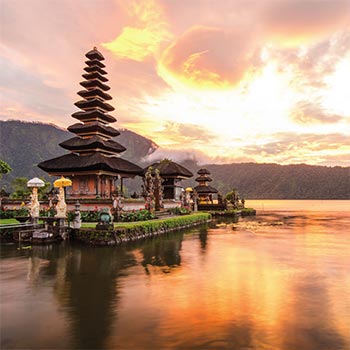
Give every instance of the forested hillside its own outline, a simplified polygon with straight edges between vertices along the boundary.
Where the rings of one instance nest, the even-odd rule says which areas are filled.
[[[217,188],[224,195],[235,187],[245,199],[261,198],[270,199],[350,199],[350,167],[337,167],[313,166],[304,164],[290,165],[243,163],[226,164],[222,165],[215,164],[199,165],[194,161],[188,160],[181,163],[195,174],[200,167],[206,167],[211,173],[213,180],[211,185]],[[53,125],[15,121],[1,121],[0,126],[0,143],[1,159],[7,162],[14,169],[11,173],[3,176],[1,186],[5,186],[9,190],[9,185],[14,178],[22,176],[27,178],[46,175],[36,166],[40,161],[49,159],[68,152],[57,145],[74,135]],[[155,150],[158,146],[150,140],[128,130],[120,130],[121,134],[115,139],[128,149],[121,156],[143,166],[141,159]],[[140,180],[131,180],[126,182],[129,187],[129,193],[140,190]],[[184,186],[196,186],[195,177],[184,182]]]
[[[8,174],[3,176],[1,186],[9,190],[12,180],[17,177],[24,177],[31,178],[37,176],[43,176],[49,178],[47,174],[37,167],[38,162],[68,153],[68,151],[60,147],[59,143],[75,136],[66,130],[50,124],[24,122],[22,121],[10,121],[0,121],[0,158],[8,163],[13,170]],[[122,155],[123,158],[131,160],[138,164],[142,158],[151,153],[158,147],[154,142],[131,131],[124,129],[119,130],[121,134],[114,139],[128,149]]]
[[[187,160],[181,164],[185,166],[195,174],[201,167],[205,167],[211,172],[211,176],[213,180],[210,185],[217,188],[223,195],[235,188],[245,199],[350,199],[350,167],[337,167],[315,166],[303,164],[289,165],[246,163],[220,164],[211,164],[199,165],[193,161]],[[185,182],[185,186],[195,186],[199,184],[194,181],[195,176],[191,179]]]
[[[242,196],[246,198],[293,199],[350,199],[350,168],[314,166],[302,164],[294,165],[262,164],[245,163],[241,164],[215,165],[208,165],[208,169],[212,172],[213,180],[213,184],[224,193],[232,189],[233,187],[238,189]]]

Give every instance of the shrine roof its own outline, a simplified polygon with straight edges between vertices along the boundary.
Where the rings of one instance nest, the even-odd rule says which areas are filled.
[[[103,110],[95,109],[96,110],[84,111],[79,111],[72,114],[72,117],[82,121],[93,120],[95,121],[100,120],[107,121],[105,122],[111,123],[116,122],[116,118],[110,115],[105,113]]]
[[[124,152],[127,149],[114,140],[105,140],[96,135],[88,138],[74,137],[62,142],[59,144],[61,147],[72,151],[77,150],[89,150],[100,149],[118,153]]]
[[[96,153],[89,155],[80,156],[76,154],[71,153],[39,163],[38,167],[49,173],[59,173],[92,171],[107,171],[117,173],[124,173],[134,175],[142,175],[143,169],[131,162],[119,157],[105,155],[100,153]]]
[[[197,172],[197,174],[202,175],[210,175],[210,173],[207,169],[203,168],[201,169]]]
[[[194,187],[194,189],[197,193],[201,194],[202,193],[208,194],[213,193],[218,193],[218,190],[214,188],[211,186],[203,186],[199,185],[199,186]]]
[[[211,177],[204,175],[202,175],[198,177],[194,180],[197,182],[209,182],[213,181]]]
[[[105,59],[103,55],[98,51],[96,47],[93,48],[93,49],[86,53],[86,55],[85,55],[88,59],[93,60],[97,60],[101,61]]]
[[[110,126],[105,125],[99,122],[94,122],[90,123],[85,123],[87,124],[80,123],[76,123],[68,127],[68,130],[73,133],[77,134],[90,133],[100,133],[106,135],[112,136],[116,136],[120,135],[120,132],[116,129]]]
[[[96,96],[97,96],[104,100],[111,100],[112,98],[111,96],[100,89],[98,88],[92,88],[94,89],[86,90],[82,90],[77,93],[77,94],[85,99],[92,98]]]
[[[160,172],[160,176],[166,177],[167,176],[173,176],[184,177],[188,178],[193,176],[192,172],[189,171],[189,170],[177,163],[169,160],[163,160],[163,161],[151,164],[150,166],[154,169],[158,169]],[[144,173],[146,173],[149,167],[148,165],[148,167],[144,169]]]
[[[80,82],[80,85],[87,89],[95,88],[99,88],[104,91],[106,91],[110,90],[110,87],[108,85],[104,84],[100,81],[97,79],[93,79],[91,80],[87,80]]]
[[[86,110],[93,108],[99,108],[106,111],[112,111],[116,109],[111,105],[98,98],[92,98],[94,99],[85,100],[81,100],[73,104],[76,106],[81,109]]]

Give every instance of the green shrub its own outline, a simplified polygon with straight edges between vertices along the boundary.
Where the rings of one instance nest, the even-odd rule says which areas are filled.
[[[156,217],[154,214],[149,211],[144,209],[140,209],[140,210],[130,212],[122,213],[120,216],[120,221],[122,222],[126,222],[143,221],[155,219]]]
[[[0,210],[0,218],[2,219],[6,219],[13,218],[17,216],[29,216],[29,210],[27,207],[23,206],[21,206],[21,207],[17,209],[13,209],[9,210],[8,209],[4,210]]]
[[[175,215],[187,215],[191,213],[191,212],[188,208],[180,207],[177,207],[169,209],[169,212]]]
[[[159,220],[147,221],[136,223],[120,223],[115,225],[120,233],[121,232],[132,234],[136,232],[143,234],[150,233],[158,231],[164,231],[171,230],[189,225],[196,223],[206,222],[211,219],[211,215],[207,213],[198,213],[179,217],[169,218]]]

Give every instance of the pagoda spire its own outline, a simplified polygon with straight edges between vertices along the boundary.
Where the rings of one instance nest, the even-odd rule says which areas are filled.
[[[109,90],[109,86],[104,84],[108,79],[104,76],[108,73],[102,69],[100,65],[96,63],[104,60],[103,56],[95,47],[85,55],[88,58],[87,65],[84,69],[88,73],[82,75],[85,80],[79,84],[86,88],[76,93],[84,99],[79,101],[74,104],[82,110],[71,115],[82,122],[74,124],[67,129],[78,136],[61,143],[60,146],[73,152],[81,155],[88,154],[97,151],[110,155],[123,152],[127,149],[110,138],[119,135],[119,131],[108,125],[108,123],[116,121],[116,119],[107,113],[113,111],[114,107],[105,101],[112,100],[111,96],[104,91]]]
[[[200,201],[209,201],[207,200],[213,201],[210,198],[212,194],[214,194],[218,193],[217,189],[214,188],[207,183],[212,181],[212,178],[210,177],[210,173],[207,169],[203,168],[196,173],[200,176],[195,179],[195,181],[199,183],[198,186],[194,187],[194,190],[198,193]]]
[[[120,135],[118,130],[107,124],[118,121],[108,113],[114,111],[114,107],[106,101],[111,101],[112,97],[106,92],[111,88],[106,84],[108,80],[106,74],[103,55],[95,47],[86,53],[87,61],[84,69],[83,80],[80,84],[84,89],[77,93],[82,99],[74,103],[80,110],[71,115],[80,122],[67,127],[76,136],[59,144],[71,153],[59,157],[41,162],[38,166],[51,175],[57,175],[72,176],[73,183],[70,195],[75,196],[93,196],[109,197],[115,189],[115,178],[121,178],[134,177],[142,174],[142,168],[118,156],[127,149],[111,138]]]

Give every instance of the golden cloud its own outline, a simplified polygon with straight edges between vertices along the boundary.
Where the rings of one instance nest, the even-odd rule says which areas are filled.
[[[299,101],[291,111],[290,114],[291,119],[297,123],[302,124],[317,124],[336,123],[343,119],[343,117],[334,113],[331,113],[323,108],[320,103],[305,101]]]
[[[262,2],[259,12],[259,18],[268,38],[277,40],[279,45],[286,46],[297,46],[302,43],[317,39],[348,27],[350,18],[350,2],[346,0],[326,1],[328,0],[308,0],[268,1]]]
[[[196,26],[188,30],[164,51],[158,66],[159,73],[167,82],[171,84],[179,82],[187,86],[205,89],[227,88],[237,84],[244,76],[251,66],[252,59],[254,55],[254,48],[255,40],[247,37],[250,35],[240,29],[232,29],[228,30],[214,27]]]
[[[136,1],[127,2],[126,13],[133,25],[124,27],[120,35],[118,35],[113,41],[101,44],[118,57],[126,58],[140,62],[153,55],[157,52],[161,43],[170,39],[171,35],[168,29],[168,25],[162,10],[155,0],[145,1]]]

